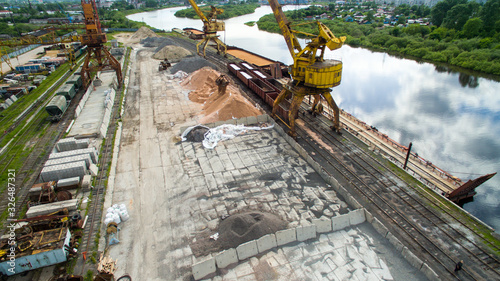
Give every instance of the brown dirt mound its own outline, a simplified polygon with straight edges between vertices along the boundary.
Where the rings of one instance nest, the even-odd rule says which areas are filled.
[[[143,39],[150,37],[159,37],[157,34],[148,28],[144,27],[142,27],[134,33],[129,39],[129,42],[132,43],[138,43]]]
[[[205,116],[201,118],[200,123],[207,123],[251,116],[256,116],[263,113],[245,98],[237,87],[230,83],[226,89],[226,93],[220,96],[218,94],[218,88],[215,81],[221,74],[215,70],[208,67],[205,67],[194,72],[185,79],[181,84],[184,88],[192,90],[189,94],[189,100],[199,103],[203,103],[203,107],[202,114]]]
[[[192,53],[184,48],[178,46],[168,45],[167,45],[153,55],[154,60],[155,59],[159,59],[160,60],[167,59],[172,63],[178,62],[184,57],[192,55]]]
[[[219,237],[217,241],[223,249],[234,248],[241,244],[261,237],[265,235],[273,233],[286,228],[287,223],[282,220],[274,214],[253,211],[251,212],[237,214],[230,216],[221,222],[218,229]]]

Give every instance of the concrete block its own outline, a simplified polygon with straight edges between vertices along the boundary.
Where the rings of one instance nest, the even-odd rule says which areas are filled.
[[[357,209],[348,213],[350,221],[350,225],[356,225],[362,223],[366,221],[365,215],[364,208],[360,208],[362,209]]]
[[[72,177],[74,178],[70,178],[62,179],[57,182],[57,186],[59,187],[63,187],[75,185],[78,185],[80,181],[80,178],[78,177]]]
[[[421,260],[416,256],[406,247],[404,247],[401,253],[402,253],[402,256],[415,268],[420,270],[423,264],[422,260]]]
[[[312,225],[304,225],[296,227],[297,242],[298,241],[305,241],[314,238],[316,238],[316,227],[313,223]]]
[[[78,199],[73,199],[69,200],[57,202],[46,204],[38,205],[31,207],[30,207],[26,213],[26,218],[30,218],[43,215],[47,215],[58,211],[64,209],[68,209],[68,211],[73,211],[77,209],[78,203]]]
[[[45,167],[41,170],[40,177],[44,182],[53,181],[57,181],[61,179],[67,178],[78,177],[83,177],[87,172],[86,164],[85,161],[78,161],[80,162],[75,162],[64,164]]]
[[[256,240],[257,244],[258,252],[261,253],[262,253],[273,248],[277,247],[277,243],[276,239],[275,234],[268,234]]]
[[[236,249],[232,248],[230,248],[215,255],[215,261],[218,268],[224,268],[233,264],[239,263],[238,262],[238,257]]]
[[[326,217],[322,217],[318,219],[313,219],[312,222],[316,227],[316,232],[319,233],[327,233],[332,231],[332,223],[331,219],[325,218]]]
[[[350,224],[350,222],[348,214],[344,214],[342,215],[336,216],[331,218],[332,226],[332,231],[337,231],[345,228],[349,226]]]
[[[388,232],[386,237],[391,244],[396,248],[398,252],[401,252],[404,246],[391,232]]]
[[[50,159],[45,162],[44,167],[45,167],[64,164],[82,161],[85,161],[86,165],[86,168],[88,168],[92,162],[91,157],[87,154],[81,154],[79,155],[66,157],[62,158],[54,159]]]
[[[91,164],[89,168],[90,171],[92,176],[97,176],[98,172],[98,168],[95,164]]]
[[[209,256],[201,259],[195,263],[193,264],[192,269],[193,276],[195,280],[199,280],[204,278],[208,278],[212,277],[215,273],[216,269],[216,265],[215,260],[213,257]]]
[[[257,122],[257,117],[255,116],[248,116],[247,119],[247,124],[250,125],[255,125],[259,122]]]
[[[381,235],[385,237],[387,236],[388,230],[377,218],[374,218],[372,224],[376,231],[380,233]]]
[[[252,240],[252,241],[247,242],[239,245],[236,249],[238,257],[238,258],[240,261],[256,255],[258,254],[258,250],[256,240]]]
[[[81,187],[84,188],[90,188],[92,177],[91,175],[86,175],[84,176],[83,177],[83,178],[81,182]]]
[[[290,228],[292,229],[288,229],[277,231],[275,234],[277,242],[277,245],[280,246],[285,245],[292,242],[296,242],[297,240],[296,232],[295,228]]]
[[[420,270],[429,280],[440,280],[438,275],[429,267],[427,263],[423,263],[423,264]]]
[[[262,114],[264,115],[260,115],[256,116],[257,120],[257,122],[268,122],[269,118],[270,117],[266,114]]]

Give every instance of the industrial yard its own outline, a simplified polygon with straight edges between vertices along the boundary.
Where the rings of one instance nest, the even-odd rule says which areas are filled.
[[[293,70],[292,80],[304,79],[305,84],[292,85],[283,64],[237,48],[228,48],[214,36],[224,25],[213,25],[217,30],[206,34],[202,42],[214,41],[200,50],[200,42],[178,34],[158,35],[144,27],[133,33],[114,34],[122,48],[113,48],[112,52],[124,54],[115,58],[103,44],[106,39],[91,32],[81,38],[91,49],[80,67],[63,75],[43,96],[34,109],[20,115],[21,121],[32,110],[45,111],[50,117],[42,121],[44,134],[32,142],[33,153],[27,156],[21,172],[6,170],[17,186],[2,202],[7,214],[0,258],[0,272],[11,280],[201,280],[493,280],[500,279],[499,242],[493,229],[465,212],[453,203],[474,196],[475,188],[494,174],[463,183],[349,114],[337,108],[327,89],[340,84],[341,62],[313,63],[317,73],[314,79],[304,74],[306,66]],[[5,149],[21,145],[26,132],[16,132],[16,137]],[[103,61],[89,63],[91,52],[102,52]],[[339,48],[345,39],[332,40],[329,48]],[[26,122],[25,131],[35,130],[38,123]],[[201,17],[205,24],[218,22],[213,18]],[[301,93],[313,89],[306,99]]]

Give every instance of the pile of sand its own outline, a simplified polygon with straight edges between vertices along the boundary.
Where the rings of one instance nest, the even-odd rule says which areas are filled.
[[[237,87],[230,83],[227,87],[225,94],[218,96],[218,88],[215,81],[221,74],[217,71],[208,67],[204,67],[190,74],[181,84],[185,89],[193,90],[189,94],[189,100],[203,104],[202,114],[205,116],[201,118],[200,123],[210,123],[218,121],[223,121],[235,118],[240,118],[244,117],[262,115],[261,111],[257,108],[245,98]]]
[[[142,40],[149,37],[159,37],[157,34],[148,28],[144,27],[142,27],[134,33],[129,39],[129,42],[132,43],[138,43]]]
[[[160,60],[167,59],[172,63],[178,62],[184,57],[192,55],[192,53],[184,48],[177,46],[171,45],[167,45],[153,55],[154,60],[155,59],[159,59]]]

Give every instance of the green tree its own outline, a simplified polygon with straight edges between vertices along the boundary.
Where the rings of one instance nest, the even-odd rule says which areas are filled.
[[[447,28],[458,30],[462,30],[463,25],[466,23],[470,16],[471,16],[472,12],[467,4],[459,4],[454,6],[446,13],[446,17],[443,19],[442,26],[443,26]]]
[[[158,7],[158,1],[154,0],[146,0],[145,2],[145,6],[149,8],[153,8]]]
[[[464,4],[468,1],[466,0],[443,0],[445,1],[438,2],[431,10],[431,23],[437,26],[441,26],[442,23],[446,16],[448,11],[454,6],[458,4]]]
[[[402,16],[401,15],[398,19],[397,23],[398,25],[400,24],[405,25],[406,23],[406,17]]]
[[[464,25],[462,30],[466,38],[472,38],[478,36],[483,26],[483,23],[481,19],[476,17],[477,18],[472,18],[468,20],[467,21]]]

